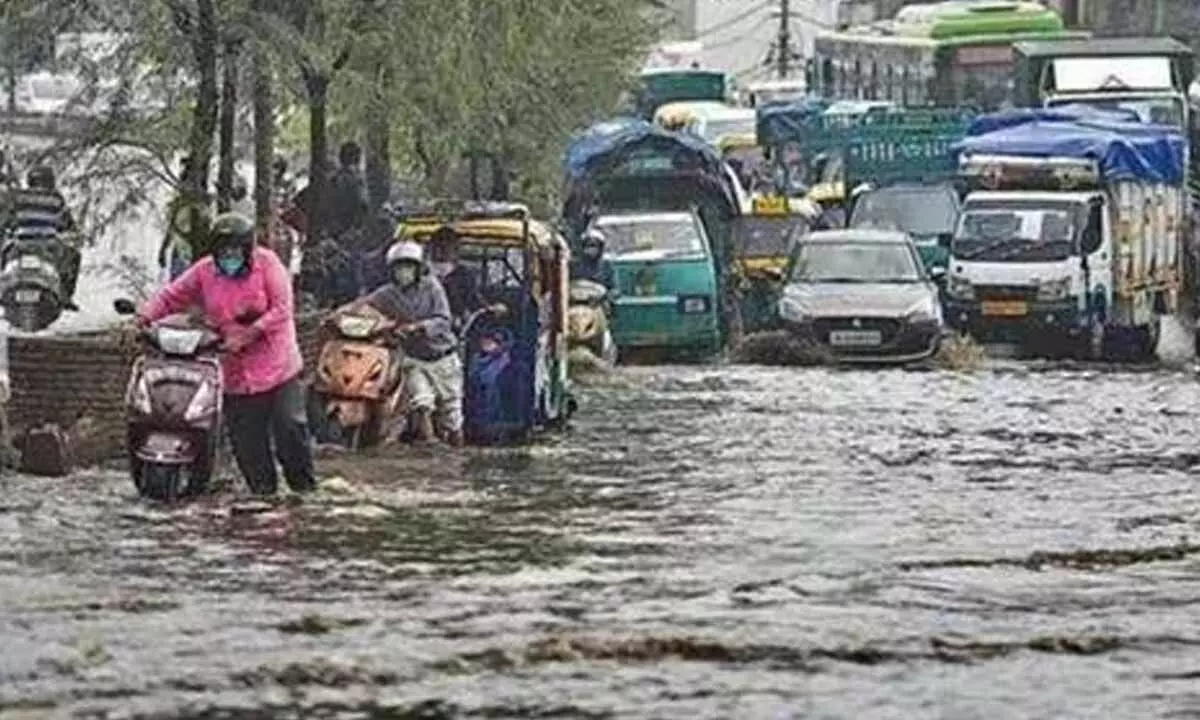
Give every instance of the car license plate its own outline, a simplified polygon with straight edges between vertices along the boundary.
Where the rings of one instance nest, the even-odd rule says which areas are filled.
[[[24,269],[37,269],[41,264],[38,258],[32,255],[22,255],[18,261],[18,267]]]
[[[990,302],[984,301],[981,306],[982,315],[996,317],[1013,317],[1028,315],[1028,306],[1026,302],[1022,301],[992,301]]]
[[[831,331],[829,335],[829,341],[831,345],[838,346],[876,346],[882,344],[882,334],[878,331],[856,330],[844,330],[842,331]]]
[[[16,304],[36,304],[40,299],[42,291],[30,289],[24,289],[22,290],[17,290],[14,294]]]

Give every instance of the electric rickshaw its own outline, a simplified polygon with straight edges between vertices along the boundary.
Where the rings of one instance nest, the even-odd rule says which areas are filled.
[[[459,237],[460,263],[475,272],[485,305],[504,304],[505,314],[480,313],[462,329],[464,380],[464,434],[469,443],[485,445],[525,440],[536,430],[562,426],[576,406],[569,390],[567,333],[569,248],[565,239],[548,223],[533,218],[525,205],[507,202],[441,201],[400,214],[396,237],[426,244],[438,229],[448,225]]]

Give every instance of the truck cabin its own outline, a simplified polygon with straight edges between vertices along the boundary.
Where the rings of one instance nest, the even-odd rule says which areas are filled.
[[[971,189],[964,202],[952,241],[952,254],[956,260],[979,262],[1057,262],[1092,253],[1100,247],[1104,236],[1106,204],[1099,170],[1095,163],[1085,160],[1018,157],[975,156],[963,160],[962,178]]]
[[[1102,109],[1135,111],[1141,121],[1186,128],[1188,88],[1195,78],[1193,49],[1171,38],[1157,37],[1123,37],[1117,38],[1048,40],[1014,43],[1015,68],[1014,101],[1021,107],[1054,106],[1083,103]]]

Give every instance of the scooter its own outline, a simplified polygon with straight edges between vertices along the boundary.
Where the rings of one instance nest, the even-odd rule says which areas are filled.
[[[353,450],[379,444],[394,425],[402,423],[407,411],[401,355],[396,348],[396,324],[367,304],[353,304],[336,311],[326,323],[333,335],[324,342],[319,355],[312,389],[322,417],[320,425],[328,439]]]
[[[222,419],[223,378],[217,355],[221,341],[218,334],[183,315],[174,315],[157,322],[141,334],[144,349],[133,365],[126,393],[128,451],[131,476],[140,496],[152,500],[169,502],[204,492],[215,466]],[[119,315],[132,315],[136,311],[133,302],[120,298],[113,305]]]
[[[5,319],[15,328],[29,332],[41,330],[56,322],[64,310],[68,299],[63,296],[64,290],[57,260],[63,254],[62,240],[52,231],[50,235],[24,233],[10,235],[0,255],[0,304],[3,308]]]
[[[618,354],[617,347],[613,339],[608,320],[609,292],[602,284],[588,280],[579,279],[571,282],[569,290],[569,303],[567,319],[567,336],[569,349],[584,348],[609,365],[616,365]]]

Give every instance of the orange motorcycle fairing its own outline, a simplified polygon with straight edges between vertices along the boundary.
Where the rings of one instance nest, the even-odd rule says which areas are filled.
[[[369,414],[367,402],[360,400],[333,399],[326,403],[325,411],[328,419],[335,419],[344,428],[352,428],[366,426]]]
[[[388,389],[393,375],[391,351],[385,346],[355,341],[333,339],[324,343],[319,356],[315,378],[317,391],[332,397],[361,400],[379,400]]]

